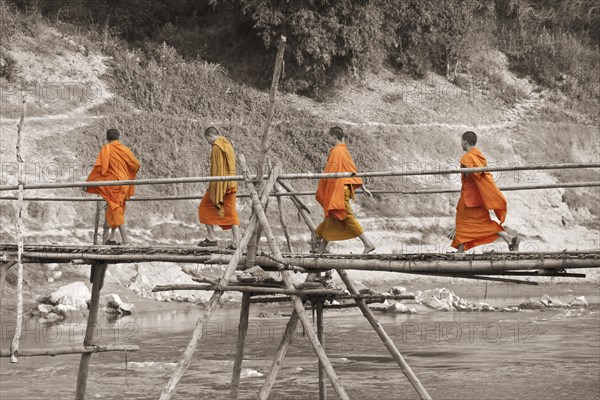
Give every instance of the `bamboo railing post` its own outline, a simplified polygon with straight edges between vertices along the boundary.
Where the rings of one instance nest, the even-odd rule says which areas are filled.
[[[18,268],[17,277],[17,313],[15,331],[11,344],[11,355],[10,362],[14,363],[18,362],[18,352],[22,330],[23,310],[23,218],[24,207],[23,205],[24,185],[24,163],[21,151],[22,141],[22,129],[24,125],[26,113],[26,98],[24,92],[22,92],[22,113],[17,128],[16,156],[18,167],[18,211],[16,227],[16,234],[18,246],[17,263]]]
[[[236,351],[236,357],[234,363],[230,395],[231,399],[237,399],[238,395],[240,378],[242,367],[244,351],[244,347],[248,328],[251,293],[249,292],[244,292],[242,297],[240,317],[238,328],[238,333]]]
[[[2,300],[4,287],[5,285],[6,277],[10,268],[17,263],[16,259],[8,262],[0,264],[0,310],[1,308]]]
[[[385,331],[379,322],[375,317],[372,311],[360,297],[355,297],[355,301],[366,318],[380,337],[385,346],[396,361],[422,400],[431,400],[431,396],[427,392],[401,354],[394,343]],[[353,284],[345,270],[341,269],[336,270],[344,283],[351,294],[358,295],[360,294]]]
[[[283,207],[282,200],[281,196],[278,196],[277,199],[278,209],[280,222],[285,236],[288,250],[291,254],[292,251],[291,240],[290,236],[289,229],[286,222],[285,217],[283,210]],[[275,190],[278,194],[279,193],[281,192],[279,186],[280,185],[275,185]]]
[[[198,343],[202,336],[205,325],[212,315],[217,304],[223,293],[222,288],[226,287],[242,256],[243,251],[245,250],[258,224],[258,218],[253,215],[237,249],[229,262],[225,271],[218,284],[217,290],[215,290],[203,314],[197,321],[191,338],[179,362],[168,383],[161,393],[160,400],[166,400],[171,399],[176,392],[177,386],[187,368],[188,368]],[[277,177],[278,169],[274,169],[265,186],[259,203],[264,205]],[[243,159],[243,154],[239,156]]]
[[[104,276],[107,267],[107,263],[99,263],[92,267],[93,275],[93,283],[86,330],[84,338],[83,346],[94,346],[94,342],[97,330],[97,321],[99,306],[100,292],[103,284]],[[88,373],[91,357],[91,353],[82,353],[77,378],[75,400],[81,400],[85,399]]]
[[[283,59],[286,40],[285,36],[281,36],[278,45],[276,59],[269,96],[269,106],[267,112],[267,117],[264,125],[257,167],[257,179],[262,180],[264,165],[265,167],[265,161],[269,147],[270,137],[270,128],[274,113],[275,100],[278,90],[278,86],[283,65]]]
[[[102,202],[100,201],[96,201],[96,209],[94,223],[93,244],[94,245],[98,245],[99,223],[102,206]]]
[[[324,348],[324,318],[323,311],[324,300],[320,299],[316,301],[317,327],[317,332],[319,341]],[[326,390],[325,372],[324,367],[321,361],[319,361],[319,376],[318,380],[319,384],[319,400],[326,400],[327,397]]]
[[[341,399],[350,399],[339,380],[325,352],[319,342],[317,336],[312,327],[302,303],[298,296],[292,295],[291,297],[294,308],[297,312],[310,342],[314,349],[317,356],[323,363],[328,376],[334,388]],[[276,258],[281,260],[282,256],[281,252],[277,244],[257,194],[256,190],[250,181],[246,180],[246,186],[250,193],[254,210],[259,221],[262,226],[271,250]],[[282,270],[281,275],[286,287],[290,289],[294,288],[291,278],[288,271]],[[249,174],[245,160],[242,154],[240,157],[240,163],[245,174]]]

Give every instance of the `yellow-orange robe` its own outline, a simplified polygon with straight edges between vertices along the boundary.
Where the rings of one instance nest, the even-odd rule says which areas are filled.
[[[470,173],[466,178],[463,173],[461,195],[457,206],[456,221],[456,235],[451,245],[455,248],[464,243],[464,251],[480,245],[493,242],[499,237],[498,232],[504,231],[501,225],[505,220],[507,212],[507,202],[505,197],[496,185],[492,175],[488,172]],[[477,148],[472,148],[460,160],[461,167],[487,167],[487,160]],[[489,210],[493,210],[501,223],[499,224],[491,219]]]
[[[203,197],[199,206],[198,211],[200,223],[208,225],[218,225],[225,230],[230,229],[234,225],[240,225],[239,219],[236,208],[236,203],[237,181],[222,181],[220,182],[210,182],[208,190]],[[210,176],[232,176],[236,175],[236,167],[234,150],[230,142],[225,137],[221,136],[212,144]]]
[[[362,234],[364,230],[355,218],[350,205],[350,199],[354,199],[354,189],[362,186],[363,182],[361,178],[358,177],[342,178],[320,179],[316,195],[316,199],[324,209],[325,219],[318,227],[314,233],[328,241],[335,241],[351,239],[357,237]],[[324,172],[327,173],[350,172],[356,173],[357,169],[353,160],[345,144],[338,144],[330,152]]]
[[[98,155],[95,165],[87,179],[89,181],[134,180],[139,169],[140,163],[128,147],[124,145],[117,140],[115,140],[103,146]],[[107,201],[106,216],[106,221],[111,228],[116,228],[125,222],[124,215],[126,206],[126,202],[134,193],[134,185],[127,185],[125,186],[108,186],[90,187],[86,188],[87,192],[101,195]]]

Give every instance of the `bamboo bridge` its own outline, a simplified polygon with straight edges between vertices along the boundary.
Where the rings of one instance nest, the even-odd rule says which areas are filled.
[[[319,361],[319,399],[326,399],[327,379],[340,399],[350,399],[325,351],[323,318],[326,299],[353,300],[422,400],[432,399],[367,304],[381,299],[374,295],[360,292],[348,275],[347,270],[365,270],[443,276],[516,283],[537,284],[513,278],[518,276],[585,277],[581,272],[573,273],[567,271],[576,268],[598,268],[600,264],[600,250],[539,252],[529,251],[510,253],[497,252],[458,255],[453,253],[383,254],[357,255],[329,254],[318,255],[282,252],[265,212],[269,197],[276,196],[280,212],[280,221],[289,245],[289,236],[281,208],[281,199],[287,197],[292,201],[310,232],[314,232],[316,225],[301,197],[312,193],[295,191],[289,181],[297,179],[332,179],[351,176],[408,176],[501,171],[600,168],[600,163],[587,163],[412,171],[386,171],[332,174],[306,173],[283,174],[279,163],[268,169],[266,159],[270,136],[269,131],[273,115],[274,101],[281,72],[285,38],[279,42],[270,95],[269,107],[255,174],[251,174],[243,154],[238,157],[243,175],[220,177],[191,177],[127,181],[28,183],[24,181],[23,162],[20,151],[25,117],[25,99],[17,133],[17,157],[19,172],[17,185],[0,186],[0,192],[18,192],[0,197],[0,201],[18,201],[16,243],[0,243],[0,297],[8,269],[17,265],[17,324],[10,351],[0,351],[0,357],[9,357],[14,364],[20,356],[39,356],[80,353],[81,357],[74,399],[84,399],[92,353],[108,351],[136,351],[138,346],[126,345],[99,346],[94,341],[98,317],[100,294],[108,265],[156,261],[226,265],[224,272],[217,281],[198,276],[195,284],[158,286],[153,290],[212,290],[210,301],[193,328],[191,338],[159,399],[166,400],[175,396],[178,385],[190,363],[207,324],[224,293],[231,290],[242,292],[242,297],[235,358],[229,396],[237,399],[249,317],[250,304],[285,300],[291,302],[293,310],[258,398],[267,399],[276,380],[278,372],[296,328],[301,324]],[[24,196],[25,191],[97,186],[150,185],[220,181],[239,180],[245,189],[244,196],[252,201],[252,213],[236,250],[228,251],[211,248],[148,245],[144,246],[107,246],[98,244],[99,227],[103,202],[87,197],[50,197]],[[23,265],[42,263],[74,263],[91,265],[92,295],[83,346],[71,348],[32,350],[19,350],[23,312]],[[23,204],[27,201],[78,201],[83,208],[88,200],[96,203],[93,243],[89,245],[26,243],[23,233]],[[233,278],[234,271],[247,269],[255,266],[275,272],[282,278],[277,284],[236,282]],[[565,183],[509,187],[502,190],[541,190],[559,187],[599,187],[600,182],[569,182]],[[345,286],[346,290],[324,287],[322,274],[335,269]],[[441,188],[416,191],[379,191],[383,194],[425,195],[456,192],[456,189]],[[186,200],[200,198],[195,196],[142,196],[132,201]],[[316,331],[308,316],[305,307],[309,302],[316,311]],[[306,273],[305,284],[294,284],[291,272]],[[264,252],[257,251],[261,236],[266,237],[269,250]]]

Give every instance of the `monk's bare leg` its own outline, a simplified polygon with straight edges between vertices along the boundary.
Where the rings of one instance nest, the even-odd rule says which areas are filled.
[[[324,254],[327,248],[329,242],[323,238],[321,238],[321,239],[318,252],[320,253],[318,254]]]
[[[364,246],[363,254],[367,254],[375,250],[376,246],[369,240],[365,234],[366,233],[362,233],[359,237],[359,238],[362,242]]]
[[[121,236],[121,243],[125,245],[126,244],[128,244],[129,240],[128,240],[126,223],[122,223],[118,228]]]
[[[233,241],[236,248],[239,247],[240,240],[239,233],[239,226],[237,225],[233,225],[232,227],[232,231]]]
[[[498,233],[498,236],[504,240],[508,245],[509,246],[509,250],[514,251],[518,251],[519,247],[520,239],[518,236],[511,236],[509,235],[504,231]]]
[[[103,244],[107,242],[109,234],[109,231],[110,229],[105,219],[103,226],[102,238],[102,242]]]
[[[464,244],[459,244],[457,250],[458,250],[458,254],[464,254]]]
[[[207,231],[207,239],[211,241],[217,241],[217,237],[215,231],[214,226],[210,225],[206,225]]]

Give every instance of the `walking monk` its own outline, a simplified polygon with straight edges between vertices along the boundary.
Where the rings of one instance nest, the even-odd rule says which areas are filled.
[[[234,249],[239,245],[239,227],[240,223],[236,208],[237,181],[222,181],[220,182],[210,182],[209,187],[202,199],[198,210],[200,223],[205,224],[208,232],[206,239],[197,245],[202,246],[217,246],[217,241],[214,226],[218,225],[224,230],[232,230],[234,244],[227,248]],[[231,144],[225,137],[220,135],[218,130],[210,126],[204,133],[207,142],[212,145],[210,176],[236,176],[236,167],[234,150]]]
[[[321,179],[317,188],[316,198],[324,210],[325,218],[315,231],[317,238],[322,243],[319,250],[322,254],[326,249],[328,242],[333,241],[347,240],[357,237],[364,243],[363,255],[372,252],[375,248],[371,241],[367,238],[362,227],[355,218],[350,205],[350,200],[355,198],[355,189],[361,188],[369,198],[373,195],[365,186],[361,178],[357,177],[351,178],[343,178]],[[341,128],[336,126],[329,130],[328,142],[332,146],[324,172],[331,173],[351,172],[356,173],[357,169],[345,143],[347,136]]]
[[[96,162],[86,181],[101,181],[134,180],[140,167],[140,163],[128,147],[124,146],[119,140],[120,134],[117,129],[107,129],[107,136],[108,144],[104,145],[98,154]],[[124,216],[127,201],[134,193],[134,185],[110,186],[87,187],[84,191],[101,195],[106,201],[106,207],[103,240],[104,244],[117,244],[115,237],[116,228],[119,228],[122,244],[128,244],[127,231]],[[110,237],[106,242],[106,234],[110,226]]]
[[[459,254],[463,252],[477,246],[493,242],[499,237],[506,241],[511,251],[518,251],[520,240],[518,236],[510,237],[501,226],[505,220],[507,212],[507,200],[497,187],[492,176],[489,172],[478,172],[476,173],[462,173],[462,182],[461,195],[457,206],[456,221],[455,227],[448,236],[453,241],[451,246],[458,249]],[[466,153],[460,160],[461,168],[487,167],[487,160],[476,146],[477,138],[475,132],[468,131],[463,134],[461,142],[462,148]],[[500,223],[493,221],[490,216],[489,210],[493,210]]]

